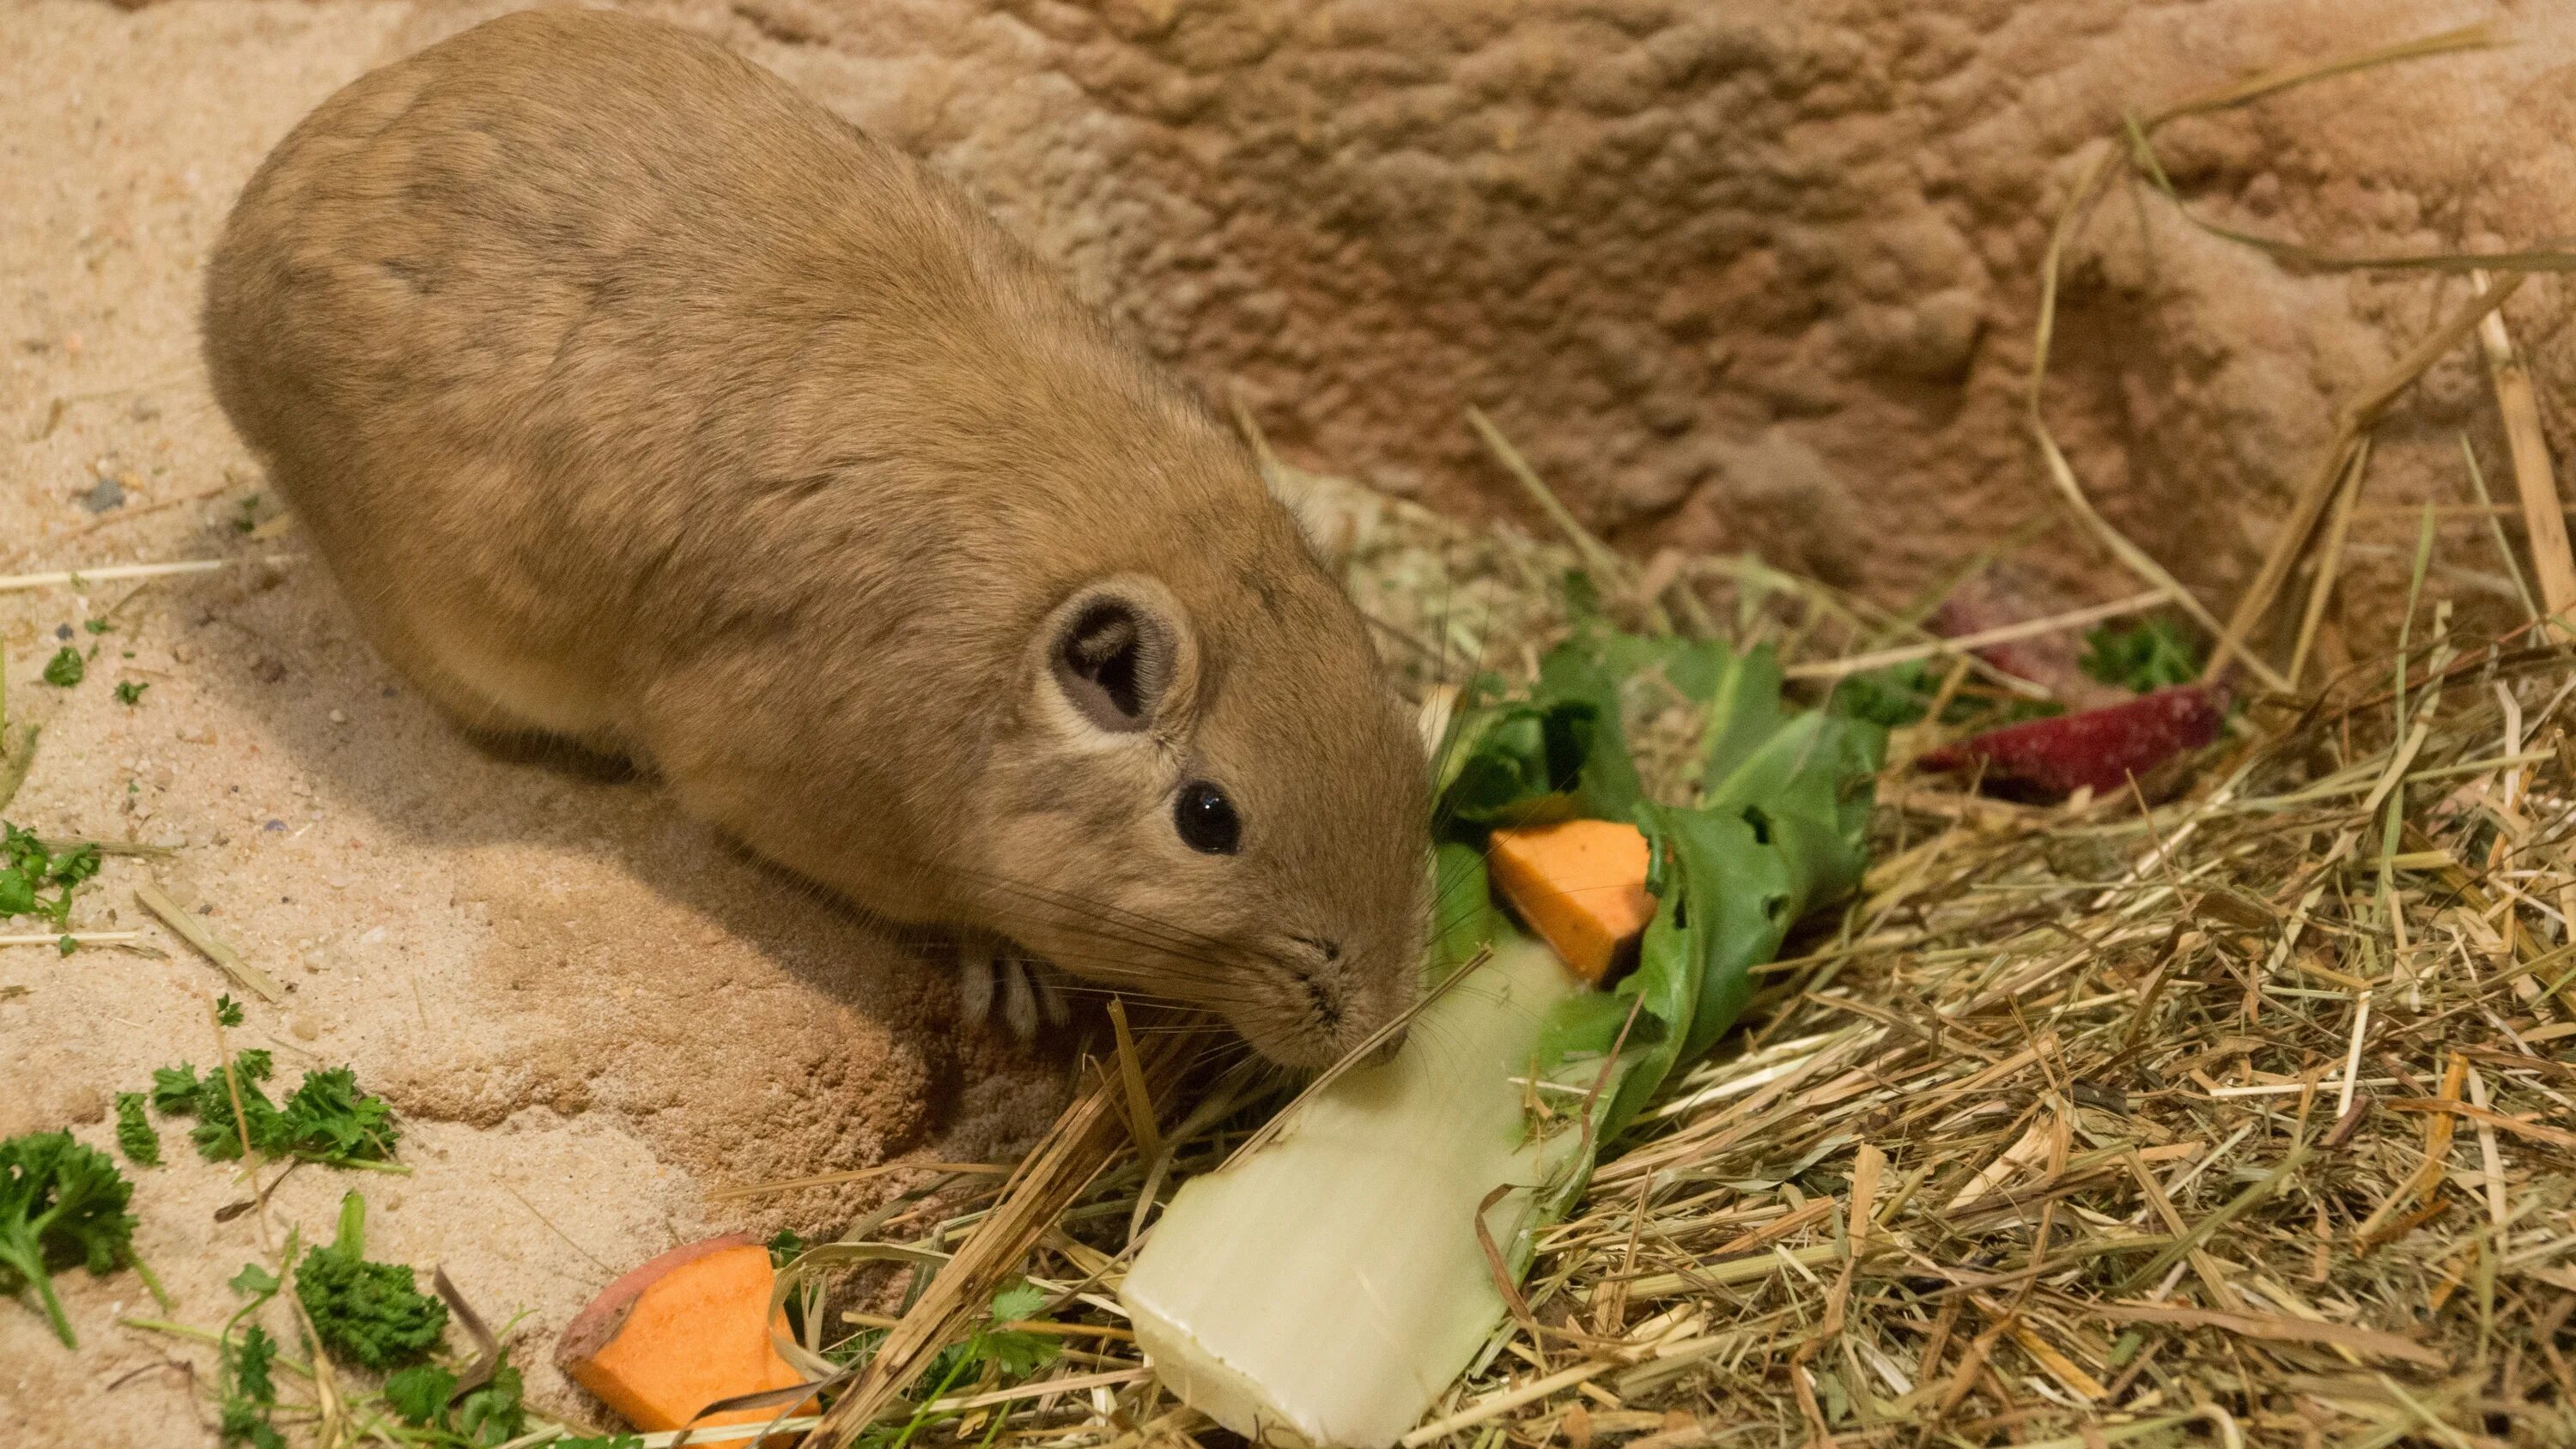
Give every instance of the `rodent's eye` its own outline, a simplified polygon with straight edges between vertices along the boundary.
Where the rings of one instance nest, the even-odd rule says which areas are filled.
[[[1175,804],[1175,826],[1182,840],[1192,849],[1208,854],[1233,854],[1239,847],[1241,824],[1234,807],[1223,790],[1210,781],[1191,781],[1181,788]]]

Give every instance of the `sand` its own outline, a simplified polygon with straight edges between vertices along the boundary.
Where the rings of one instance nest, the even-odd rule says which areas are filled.
[[[225,1280],[296,1227],[325,1237],[344,1190],[370,1194],[372,1254],[447,1271],[490,1322],[511,1322],[535,1407],[582,1424],[609,1420],[546,1362],[554,1333],[610,1277],[648,1256],[711,1231],[834,1228],[881,1186],[709,1205],[707,1188],[903,1158],[991,1156],[1035,1128],[1061,1099],[1062,1055],[958,1034],[949,982],[934,963],[673,813],[654,786],[487,754],[457,735],[371,653],[212,402],[194,355],[198,269],[235,192],[269,145],[331,89],[410,46],[408,7],[182,3],[130,15],[101,5],[53,0],[0,11],[0,573],[187,559],[227,559],[214,574],[0,592],[10,718],[44,727],[33,769],[6,818],[44,833],[176,846],[167,862],[118,857],[80,899],[77,928],[141,931],[146,952],[0,947],[0,1135],[64,1127],[107,1147],[113,1093],[145,1087],[155,1066],[215,1060],[217,969],[137,909],[133,888],[153,872],[214,931],[290,988],[281,1005],[252,1001],[232,1044],[273,1049],[283,1077],[345,1063],[403,1114],[405,1177],[299,1168],[257,1213],[215,1217],[247,1193],[234,1168],[198,1162],[180,1124],[164,1123],[165,1166],[135,1170],[138,1247],[175,1296],[169,1318],[212,1326],[233,1308]],[[155,1309],[132,1274],[59,1280],[82,1345],[63,1350],[28,1305],[0,1302],[0,1417],[10,1442],[158,1446],[212,1442],[206,1351],[117,1322]],[[66,632],[76,647],[100,646],[83,684],[62,690],[38,678]]]

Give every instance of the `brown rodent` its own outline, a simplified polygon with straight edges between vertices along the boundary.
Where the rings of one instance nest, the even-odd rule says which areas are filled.
[[[351,83],[295,128],[252,177],[209,264],[203,343],[218,399],[305,524],[377,648],[458,720],[481,731],[546,733],[629,756],[659,772],[685,808],[883,918],[1014,943],[1081,978],[1217,1009],[1266,1056],[1297,1067],[1331,1062],[1408,1007],[1427,924],[1426,762],[1382,677],[1366,631],[1236,440],[1174,382],[1132,352],[956,187],[712,42],[632,16],[556,9],[498,18]]]

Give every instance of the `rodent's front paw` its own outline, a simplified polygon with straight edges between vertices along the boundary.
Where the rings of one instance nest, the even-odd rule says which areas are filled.
[[[1012,944],[982,937],[961,939],[958,950],[958,982],[962,1015],[969,1026],[981,1027],[988,1021],[998,998],[1002,1020],[1015,1037],[1025,1040],[1034,1036],[1041,1021],[1058,1026],[1069,1021],[1069,1008],[1054,969],[1046,963],[1023,958]]]

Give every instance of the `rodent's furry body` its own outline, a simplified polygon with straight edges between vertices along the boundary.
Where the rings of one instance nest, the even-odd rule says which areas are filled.
[[[1425,764],[1383,684],[1367,633],[1233,438],[1176,384],[1130,350],[956,187],[706,39],[613,13],[562,10],[507,15],[352,83],[296,128],[252,179],[209,265],[204,349],[222,407],[268,465],[379,649],[459,720],[479,730],[557,734],[649,763],[688,809],[882,917],[1009,937],[1071,971],[1218,1007],[1269,1055],[1302,1065],[1331,1059],[1408,1004],[1426,915]],[[1240,853],[1192,851],[1174,835],[1173,792],[1217,782],[1241,813]],[[1090,669],[1117,669],[1108,713]]]

